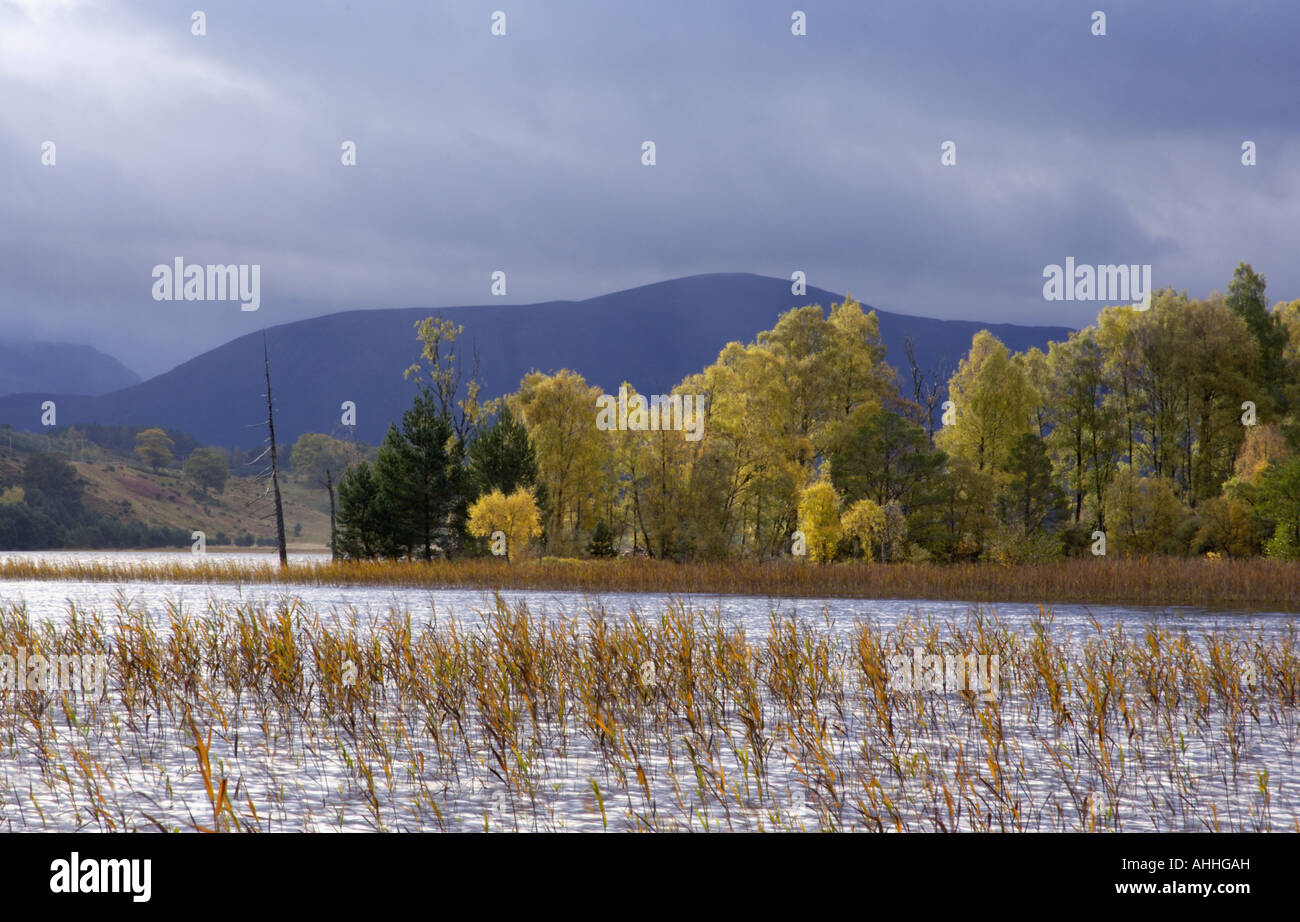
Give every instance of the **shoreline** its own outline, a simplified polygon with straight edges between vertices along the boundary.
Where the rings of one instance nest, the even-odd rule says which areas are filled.
[[[482,590],[547,590],[577,592],[689,594],[801,599],[842,598],[958,601],[981,604],[1010,603],[1128,605],[1300,613],[1300,566],[1282,561],[1149,558],[1102,560],[1082,558],[1044,564],[910,564],[852,563],[821,565],[783,561],[717,564],[634,560],[547,559],[510,562],[488,558],[425,562],[296,561],[284,569],[237,560],[183,559],[139,562],[0,559],[0,581],[174,582],[188,585],[218,582]]]

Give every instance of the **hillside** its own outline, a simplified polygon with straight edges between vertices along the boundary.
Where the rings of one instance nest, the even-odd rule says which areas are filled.
[[[0,340],[0,395],[27,394],[70,394],[96,396],[110,393],[140,383],[140,377],[116,359],[89,346],[63,343]]]
[[[729,340],[749,341],[792,307],[841,301],[844,295],[810,287],[806,296],[791,296],[789,281],[746,274],[708,274],[673,280],[577,301],[558,301],[522,306],[493,305],[351,311],[272,327],[267,330],[277,408],[277,432],[286,444],[308,431],[332,432],[340,422],[340,404],[347,399],[357,403],[357,438],[374,444],[409,405],[414,387],[401,372],[419,357],[414,323],[435,314],[465,326],[465,344],[476,344],[482,360],[480,376],[487,397],[514,391],[527,371],[571,368],[609,392],[626,379],[644,393],[661,392],[713,361]],[[247,447],[259,442],[265,407],[261,332],[233,340],[148,381],[101,397],[58,397],[59,423],[88,422],[155,425],[184,430],[206,444]],[[877,311],[888,359],[908,382],[903,341],[911,336],[921,368],[942,368],[947,378],[969,346],[973,333],[987,327],[1015,351],[1066,337],[1067,328],[941,320]],[[37,429],[39,404],[30,397],[0,397],[0,421],[25,429]]]
[[[204,531],[209,544],[217,544],[216,535],[224,533],[232,539],[247,532],[262,539],[275,537],[274,520],[262,518],[272,508],[263,483],[248,477],[231,477],[222,494],[195,495],[193,485],[177,470],[163,470],[157,473],[141,467],[125,467],[119,462],[98,464],[73,462],[79,474],[87,481],[87,506],[153,525]],[[288,544],[327,547],[329,538],[328,498],[324,490],[311,488],[289,477],[282,479],[281,488]],[[296,524],[302,525],[299,535],[293,533]]]
[[[272,507],[265,483],[253,477],[230,476],[223,491],[205,496],[176,468],[163,468],[156,473],[133,458],[104,450],[92,444],[76,447],[31,436],[17,436],[11,453],[6,439],[0,457],[0,490],[21,480],[24,461],[35,451],[53,449],[67,454],[84,484],[84,506],[126,523],[139,522],[152,526],[205,531],[209,545],[219,545],[218,534],[224,533],[231,543],[245,534],[266,540],[274,537],[274,521],[265,517]],[[328,497],[324,490],[297,481],[291,476],[282,476],[281,483],[288,546],[327,548],[329,535]],[[295,525],[302,526],[295,536]]]

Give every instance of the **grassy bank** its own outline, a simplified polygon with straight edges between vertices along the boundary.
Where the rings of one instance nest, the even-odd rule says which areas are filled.
[[[427,588],[462,588],[737,594],[779,598],[798,597],[901,598],[998,602],[1124,604],[1192,606],[1300,611],[1300,564],[1261,559],[1233,560],[1165,558],[1136,559],[1084,558],[1045,564],[1004,566],[989,564],[937,565],[852,563],[824,566],[786,561],[681,564],[642,559],[588,561],[551,559],[510,563],[496,559],[468,559],[449,562],[317,562],[293,564],[287,569],[228,561],[215,555],[196,561],[187,557],[168,563],[117,564],[21,561],[0,562],[0,579],[112,581],[290,583]]]

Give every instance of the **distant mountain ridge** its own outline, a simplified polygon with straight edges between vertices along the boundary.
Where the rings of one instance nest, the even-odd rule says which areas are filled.
[[[0,339],[0,395],[27,393],[65,393],[92,396],[100,396],[140,383],[142,379],[118,360],[90,346],[55,342]]]
[[[356,402],[358,439],[376,443],[410,405],[415,386],[402,378],[403,370],[418,359],[421,348],[415,336],[415,323],[430,315],[465,326],[457,347],[468,364],[471,344],[478,345],[485,398],[512,392],[527,372],[572,369],[608,392],[627,379],[643,393],[662,393],[714,361],[728,341],[750,342],[790,308],[844,301],[843,295],[812,287],[803,296],[791,295],[789,280],[733,273],[690,276],[581,300],[526,304],[347,311],[267,328],[278,437],[287,444],[306,431],[333,432],[339,425],[343,401]],[[155,425],[186,431],[205,444],[251,447],[264,440],[265,403],[262,361],[262,332],[242,336],[146,381],[101,396],[56,396],[60,424],[83,422]],[[900,371],[900,390],[911,396],[903,341],[910,336],[921,368],[944,367],[950,375],[978,330],[987,328],[1015,351],[1067,337],[1069,328],[942,320],[877,311],[888,361]],[[25,429],[39,428],[39,399],[26,395],[0,398],[0,421]]]

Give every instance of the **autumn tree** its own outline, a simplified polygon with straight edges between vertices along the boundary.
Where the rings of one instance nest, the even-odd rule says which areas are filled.
[[[1245,434],[1240,418],[1244,401],[1266,399],[1257,386],[1259,357],[1247,323],[1218,296],[1207,300],[1186,300],[1173,315],[1161,315],[1156,318],[1170,327],[1174,359],[1171,369],[1181,401],[1179,444],[1182,453],[1181,478],[1184,499],[1191,507],[1220,493],[1223,482],[1232,475],[1234,462]]]
[[[1001,471],[1019,435],[1032,431],[1039,396],[1034,390],[1022,366],[1013,360],[1006,347],[986,329],[974,335],[970,350],[949,382],[949,394],[955,410],[955,420],[938,433],[935,440],[950,456],[966,458],[978,473]]]
[[[1012,359],[1019,368],[1036,399],[1031,402],[1030,411],[1031,431],[1044,440],[1054,428],[1057,420],[1056,407],[1047,399],[1054,372],[1049,362],[1047,353],[1036,347],[1032,347],[1025,352],[1012,354]]]
[[[1122,553],[1171,553],[1179,551],[1176,535],[1186,513],[1168,478],[1143,476],[1131,468],[1121,467],[1107,490],[1106,505],[1109,511],[1108,546]]]
[[[855,539],[861,548],[866,559],[870,561],[873,557],[873,547],[883,539],[887,523],[886,512],[871,499],[864,498],[853,503],[844,513],[841,518],[841,529],[844,534]]]
[[[1297,357],[1300,353],[1300,298],[1289,301],[1280,301],[1273,306],[1273,313],[1287,335],[1287,342],[1283,351],[1285,358]]]
[[[840,500],[830,482],[822,480],[810,485],[801,492],[798,508],[800,530],[804,533],[808,554],[813,561],[821,563],[830,562],[835,558],[839,541],[841,537]]]
[[[415,324],[417,338],[422,343],[421,361],[405,369],[404,377],[418,383],[437,414],[446,419],[463,451],[473,429],[479,423],[483,410],[479,400],[482,384],[478,381],[479,365],[477,350],[472,348],[469,365],[456,342],[464,333],[464,327],[438,317],[428,317]]]
[[[708,444],[690,448],[689,487],[677,500],[696,511],[685,529],[689,539],[716,550],[727,547],[742,555],[761,557],[778,555],[797,522],[800,491],[822,461],[841,448],[846,438],[874,412],[903,404],[896,395],[894,370],[885,363],[877,319],[850,297],[830,306],[829,314],[818,304],[789,310],[751,343],[729,342],[712,365],[682,384],[683,389],[708,396]]]
[[[469,507],[468,530],[474,537],[485,538],[498,531],[504,534],[506,542],[505,547],[507,560],[522,553],[531,538],[542,535],[541,518],[536,498],[531,488],[522,487],[507,496],[501,490],[495,489],[483,495]]]
[[[1285,460],[1293,453],[1278,425],[1256,425],[1248,427],[1234,466],[1234,476],[1247,483],[1254,484],[1271,462]]]
[[[682,386],[707,397],[709,433],[704,446],[718,502],[710,511],[738,555],[765,558],[776,554],[796,526],[799,491],[809,476],[815,449],[797,421],[782,372],[788,359],[757,344],[743,345],[733,341],[722,350],[717,360]]]
[[[1198,515],[1198,527],[1195,537],[1196,550],[1234,557],[1243,557],[1254,553],[1257,549],[1250,505],[1236,496],[1216,496],[1202,505]]]
[[[1044,390],[1045,402],[1052,407],[1052,426],[1046,440],[1057,460],[1056,468],[1068,486],[1071,518],[1077,524],[1082,523],[1086,498],[1091,496],[1096,515],[1095,526],[1104,527],[1104,495],[1118,465],[1118,455],[1122,448],[1120,418],[1122,406],[1108,399],[1116,384],[1096,331],[1090,328],[1070,334],[1065,343],[1051,342],[1046,359],[1047,377]]]
[[[610,444],[595,422],[600,389],[588,386],[582,376],[566,369],[553,375],[532,372],[523,378],[519,390],[506,399],[510,409],[526,430],[536,456],[538,482],[545,489],[547,518],[544,524],[548,544],[574,553],[581,547],[583,531],[594,527],[603,491],[610,488],[604,477]]]
[[[172,461],[173,457],[172,450],[174,442],[163,429],[154,427],[143,430],[136,437],[136,444],[135,451],[140,460],[151,467],[155,472]]]
[[[210,448],[200,446],[192,451],[183,468],[183,473],[198,485],[205,496],[210,489],[218,493],[222,492],[229,475],[228,465],[222,456]]]
[[[1137,463],[1139,413],[1141,404],[1139,393],[1144,370],[1138,331],[1148,313],[1138,311],[1128,304],[1103,309],[1098,318],[1095,335],[1096,346],[1103,358],[1101,373],[1107,382],[1107,392],[1103,399],[1104,408],[1117,428],[1113,437],[1123,462],[1131,466]],[[1057,361],[1067,358],[1061,355]]]
[[[1097,343],[1106,357],[1104,371],[1109,380],[1109,403],[1119,417],[1121,455],[1134,469],[1168,479],[1190,506],[1217,494],[1229,475],[1242,438],[1241,402],[1259,396],[1252,382],[1259,353],[1244,320],[1227,307],[1221,296],[1198,301],[1167,288],[1154,292],[1150,311],[1141,312],[1128,308],[1109,308],[1100,316]]]
[[[710,413],[706,396],[701,404],[685,383],[675,388],[668,398],[680,402],[684,430],[659,427],[654,429],[605,430],[609,448],[608,458],[616,491],[606,493],[599,515],[602,522],[630,522],[634,546],[644,546],[652,557],[688,559],[700,555],[712,558],[726,557],[725,540],[716,516],[710,514],[716,485],[709,472],[717,469],[707,459],[703,440],[687,438],[689,432],[707,432]],[[620,388],[631,406],[644,398],[626,381]]]

